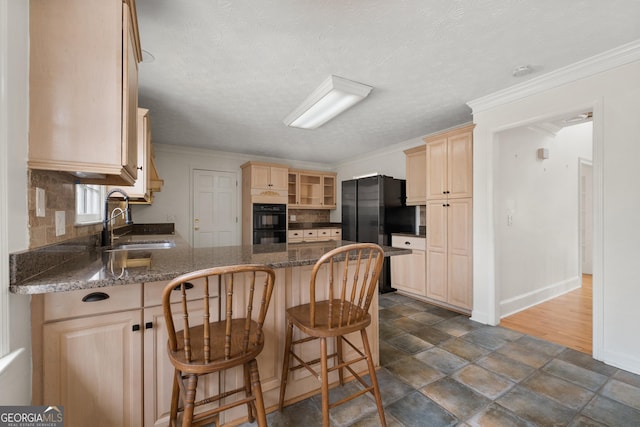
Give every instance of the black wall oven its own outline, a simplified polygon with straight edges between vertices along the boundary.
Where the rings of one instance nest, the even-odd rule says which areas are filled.
[[[253,204],[253,244],[263,244],[286,243],[286,204]]]

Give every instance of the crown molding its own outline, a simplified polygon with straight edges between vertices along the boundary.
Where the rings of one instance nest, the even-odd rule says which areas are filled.
[[[467,102],[474,114],[511,102],[560,86],[624,65],[640,60],[640,39],[569,65],[519,84]]]

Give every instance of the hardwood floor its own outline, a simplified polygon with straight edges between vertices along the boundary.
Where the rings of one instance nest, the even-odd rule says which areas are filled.
[[[592,355],[592,275],[583,275],[582,287],[551,300],[542,303],[513,315],[503,318],[500,323],[501,326],[547,340]]]

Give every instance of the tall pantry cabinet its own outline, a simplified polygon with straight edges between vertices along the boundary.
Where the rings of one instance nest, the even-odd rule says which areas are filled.
[[[426,137],[426,167],[427,171],[426,190],[426,271],[427,297],[466,310],[472,310],[472,157],[473,124],[461,128]]]

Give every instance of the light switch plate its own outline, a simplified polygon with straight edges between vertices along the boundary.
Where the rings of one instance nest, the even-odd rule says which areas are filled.
[[[56,211],[55,214],[55,228],[56,236],[60,236],[65,234],[65,211]]]
[[[36,216],[39,217],[45,217],[45,208],[46,204],[45,197],[45,190],[41,188],[36,187]]]

